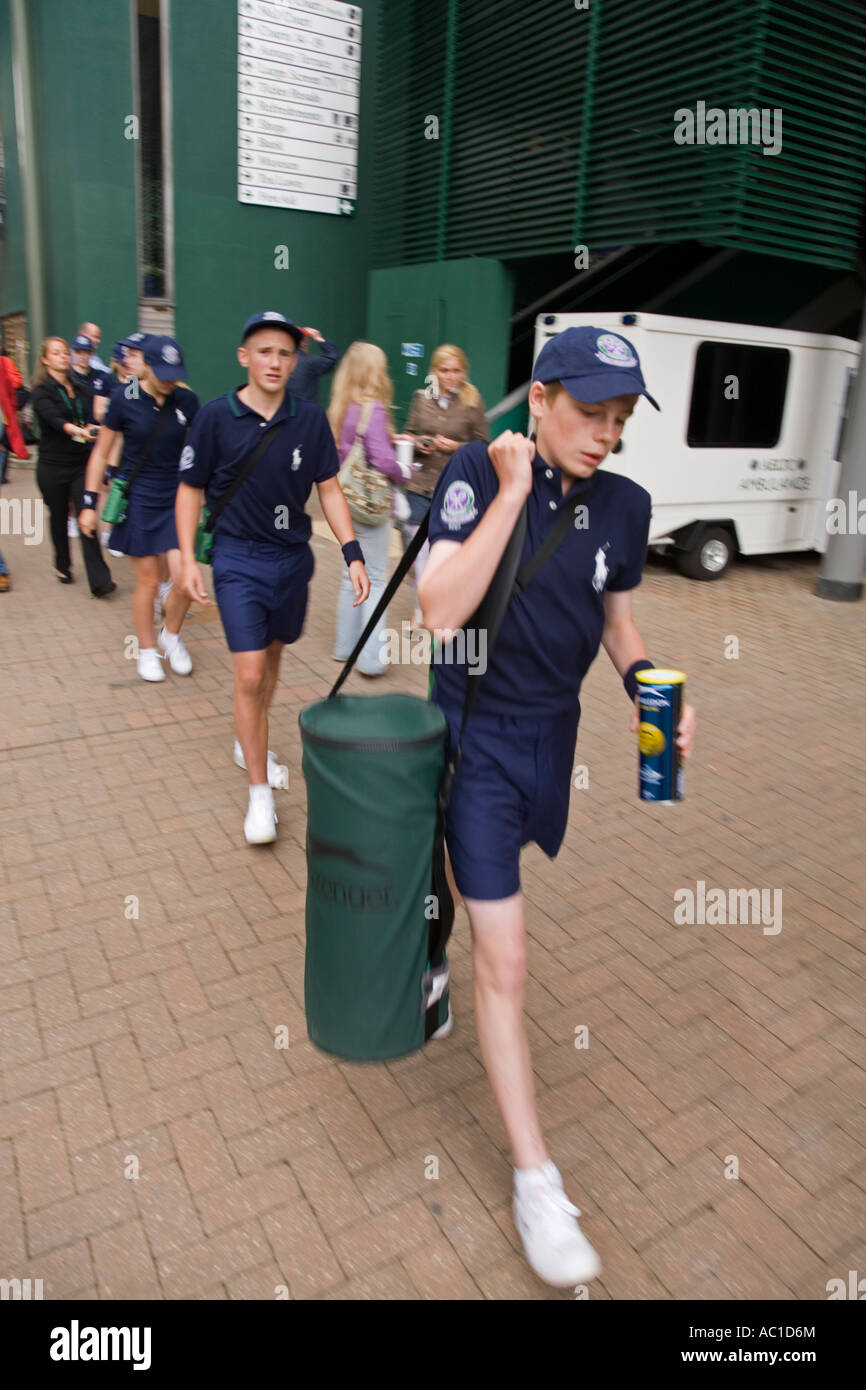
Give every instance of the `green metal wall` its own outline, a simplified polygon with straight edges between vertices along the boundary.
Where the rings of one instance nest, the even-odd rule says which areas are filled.
[[[375,98],[378,0],[363,4],[363,57],[357,214],[350,218],[240,204],[237,199],[237,0],[171,0],[176,332],[185,350],[191,383],[205,400],[237,382],[236,347],[242,322],[255,310],[276,307],[302,323],[317,326],[341,347],[364,333],[368,269],[372,262],[376,191],[372,153],[372,127]],[[138,325],[134,143],[124,138],[125,117],[133,111],[130,6],[126,0],[94,0],[69,5],[61,0],[28,0],[40,155],[48,330],[69,337],[84,318],[99,321],[106,346]],[[26,292],[11,71],[9,0],[0,0],[0,105],[6,154],[10,219],[5,247],[0,241],[0,304],[4,312],[29,311]],[[275,247],[288,246],[290,269],[275,270]]]
[[[26,312],[28,308],[20,184],[17,149],[11,57],[11,23],[8,0],[0,0],[0,127],[3,139],[5,164],[6,224],[0,237],[0,315]]]
[[[578,243],[597,249],[628,244],[697,241],[846,269],[854,265],[866,172],[866,135],[862,118],[866,89],[866,13],[861,0],[823,0],[819,6],[780,0],[678,0],[592,0],[584,10],[559,0],[384,0],[381,63],[391,76],[380,103],[377,136],[381,206],[378,255],[382,265],[472,254],[507,258],[566,254]],[[773,156],[752,145],[677,145],[673,138],[677,108],[695,109],[698,100],[710,107],[783,109],[782,150]],[[428,115],[439,118],[439,140],[426,138]]]
[[[376,28],[379,5],[373,0],[363,4],[362,63],[357,215],[346,217],[241,204],[237,199],[237,0],[172,0],[172,41],[176,283],[176,331],[189,363],[190,381],[204,400],[226,390],[242,378],[235,354],[243,321],[253,312],[274,307],[303,325],[316,326],[342,349],[365,331],[368,268],[372,262],[376,198],[372,149],[376,70]],[[275,247],[288,247],[290,269],[275,269]],[[320,403],[327,404],[330,377],[320,389]]]
[[[129,6],[116,0],[88,0],[87,6],[63,4],[58,0],[27,0],[36,113],[48,331],[69,338],[83,319],[99,321],[107,344],[136,325],[135,256],[134,145],[124,137],[125,117],[132,111]],[[11,71],[11,25],[8,0],[3,0],[0,30],[3,81],[2,118],[9,181],[10,224],[0,292],[4,312],[29,311],[24,272],[24,254]],[[31,358],[38,345],[31,343]]]
[[[493,260],[468,259],[378,270],[371,273],[367,337],[384,348],[395,387],[396,420],[403,425],[413,392],[423,386],[433,350],[441,343],[455,343],[469,358],[471,378],[489,408],[504,395],[510,344],[510,320],[512,297],[510,278],[503,264]],[[402,356],[402,344],[420,344],[424,354],[419,358]],[[418,375],[407,374],[407,363],[417,364]]]

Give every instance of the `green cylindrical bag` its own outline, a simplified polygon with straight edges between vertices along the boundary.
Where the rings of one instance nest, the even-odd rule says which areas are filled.
[[[454,913],[449,893],[435,893],[434,846],[438,809],[437,800],[444,772],[447,721],[438,706],[410,695],[335,696],[307,708],[301,713],[302,767],[308,794],[305,996],[308,1033],[314,1045],[349,1060],[382,1061],[420,1049],[432,1030],[448,1017],[447,960],[433,948],[442,914]]]
[[[308,795],[305,999],[309,1037],[318,1047],[350,1060],[379,1061],[414,1052],[447,1023],[449,1015],[449,969],[445,950],[455,915],[445,867],[445,815],[461,756],[462,737],[483,676],[468,679],[457,746],[450,746],[447,719],[436,704],[407,695],[340,697],[339,690],[426,539],[430,517],[424,517],[327,699],[301,712],[302,764]],[[486,634],[488,660],[517,580],[526,526],[526,509],[522,510],[490,586],[471,623]]]

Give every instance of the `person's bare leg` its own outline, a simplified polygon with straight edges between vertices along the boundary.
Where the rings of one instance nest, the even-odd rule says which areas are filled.
[[[237,736],[242,748],[251,786],[268,784],[267,761],[267,743],[268,729],[267,706],[265,699],[267,688],[267,651],[233,652],[234,678],[234,717]]]
[[[457,887],[449,854],[446,845],[445,852],[445,869],[447,882],[451,893],[455,911],[463,902],[462,896]]]
[[[164,609],[164,624],[167,632],[173,635],[177,635],[192,601],[181,592],[180,550],[172,550],[164,557],[158,557],[165,563],[160,568],[160,583],[170,577],[173,585],[167,594]],[[164,567],[166,572],[164,578],[162,572]]]
[[[132,614],[140,649],[150,649],[155,647],[153,605],[159,582],[157,556],[144,556],[132,558],[135,571],[136,585],[132,601]]]
[[[265,685],[263,697],[266,716],[268,715],[273,699],[279,676],[280,666],[284,645],[281,641],[273,641],[265,651]]]
[[[523,898],[521,893],[498,901],[465,900],[472,933],[476,1025],[484,1063],[504,1122],[513,1153],[515,1167],[522,1169],[540,1167],[549,1157],[540,1129],[523,1008],[526,972],[526,951]]]

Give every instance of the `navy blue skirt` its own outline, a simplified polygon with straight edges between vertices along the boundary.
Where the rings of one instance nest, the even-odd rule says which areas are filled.
[[[112,528],[109,545],[111,549],[133,557],[159,555],[178,547],[174,508],[177,489],[177,476],[168,472],[164,477],[143,475],[136,480],[129,494],[126,520]]]

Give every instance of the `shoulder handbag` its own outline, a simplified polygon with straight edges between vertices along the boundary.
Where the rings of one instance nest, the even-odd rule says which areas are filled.
[[[163,404],[155,427],[150,436],[137,464],[128,478],[116,477],[112,480],[107,499],[103,510],[102,521],[116,526],[124,521],[127,515],[129,494],[134,483],[145,466],[156,440],[169,416],[174,413],[174,406],[169,397]]]
[[[256,448],[213,508],[204,507],[196,533],[194,551],[196,562],[203,564],[211,564],[214,540],[214,528],[220,516],[272,443],[284,420],[269,424]],[[294,397],[290,397],[290,417],[295,415],[295,404]]]
[[[347,502],[352,520],[360,524],[372,526],[380,525],[389,518],[391,509],[391,484],[386,475],[368,463],[365,450],[365,437],[375,403],[367,401],[361,407],[355,438],[338,475],[340,485]]]

